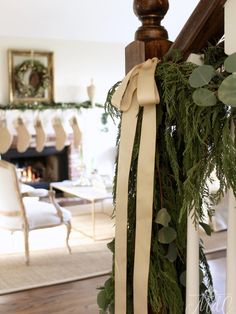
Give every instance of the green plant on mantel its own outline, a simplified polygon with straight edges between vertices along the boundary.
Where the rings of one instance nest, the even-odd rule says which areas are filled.
[[[86,108],[84,109],[92,108],[92,103],[89,101],[85,101],[80,103],[74,102],[56,102],[44,103],[46,102],[40,103],[19,103],[15,104],[15,103],[4,105],[0,105],[0,110],[23,110],[21,111],[30,110],[39,110],[58,109],[63,109],[61,110],[70,109],[79,109]],[[96,107],[103,107],[103,106],[99,104],[95,104]]]
[[[33,110],[40,111],[53,109],[55,110],[59,109],[63,110],[70,109],[75,109],[79,110],[84,109],[90,109],[95,107],[98,108],[104,109],[104,111],[101,116],[101,123],[104,125],[108,124],[107,123],[108,115],[103,104],[95,103],[93,106],[91,101],[86,101],[82,102],[65,102],[35,103],[20,103],[14,104],[0,105],[0,110],[6,111],[9,110],[22,110],[20,111]]]
[[[185,310],[185,299],[186,289],[185,285],[187,228],[187,215],[191,214],[196,224],[198,221],[207,234],[211,235],[211,227],[205,223],[207,217],[212,218],[214,206],[229,188],[233,190],[236,197],[236,149],[231,130],[236,118],[236,73],[236,55],[226,56],[222,46],[209,46],[203,53],[204,66],[200,66],[184,61],[179,53],[173,51],[157,66],[155,76],[160,96],[160,102],[157,106],[157,114],[155,174],[153,209],[152,240],[151,244],[148,295],[148,301],[150,313],[173,314],[183,314]],[[129,199],[128,206],[127,251],[127,313],[133,314],[133,276],[135,241],[137,167],[140,138],[140,129],[143,111],[140,107],[130,170],[128,191]],[[201,241],[199,266],[200,280],[200,313],[211,313],[210,306],[214,300],[214,292],[212,279]],[[99,290],[97,300],[101,314],[114,313],[114,257],[113,259],[113,269],[109,278]],[[106,104],[108,112],[118,115],[111,103],[111,98],[118,84],[109,91]],[[219,188],[213,195],[209,189],[207,181],[213,182],[213,170],[219,182]],[[113,191],[114,199],[114,205],[116,205],[116,172]],[[114,239],[108,246],[114,256]],[[163,226],[168,223],[168,232],[163,234]],[[114,208],[114,217],[117,212]],[[118,145],[120,135],[118,134]]]

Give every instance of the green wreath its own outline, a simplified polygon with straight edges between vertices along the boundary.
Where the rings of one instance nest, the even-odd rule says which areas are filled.
[[[34,60],[26,60],[14,68],[14,74],[15,90],[19,98],[20,97],[28,97],[26,98],[35,97],[39,98],[44,97],[45,91],[48,88],[50,79],[47,67],[44,66],[40,61]]]

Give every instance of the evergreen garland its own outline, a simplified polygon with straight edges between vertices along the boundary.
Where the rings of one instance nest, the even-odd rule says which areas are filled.
[[[235,117],[234,110],[217,99],[217,103],[213,106],[200,106],[194,103],[192,96],[195,89],[189,85],[189,77],[197,66],[191,63],[181,60],[178,54],[169,56],[157,67],[155,76],[161,100],[157,108],[157,129],[153,218],[149,279],[148,297],[150,313],[161,314],[183,314],[185,310],[185,287],[187,215],[191,215],[196,223],[200,222],[208,235],[211,231],[209,226],[204,223],[206,209],[210,218],[213,214],[212,205],[216,204],[230,186],[236,193],[236,174],[235,169],[236,151],[234,142],[231,136],[231,124]],[[133,265],[135,241],[136,185],[137,162],[139,149],[140,129],[142,118],[142,108],[140,108],[130,171],[129,187],[127,245],[127,314],[133,314],[132,296],[133,292]],[[199,268],[200,276],[200,313],[211,313],[209,308],[214,299],[213,284],[208,264],[201,243]],[[100,308],[100,314],[114,313],[114,266],[111,275],[98,294],[98,304]],[[217,69],[221,68],[225,58],[222,47],[209,47],[204,53],[206,62],[213,65]],[[164,225],[161,221],[160,212],[167,219],[172,238],[164,243],[159,235]],[[206,183],[210,178],[214,169],[221,186],[213,196]],[[111,104],[111,98],[118,84],[109,91],[106,106],[109,111],[118,114]],[[215,80],[215,90],[225,76],[225,74]],[[116,205],[116,176],[114,183],[114,205]],[[108,246],[114,255],[114,239]],[[117,142],[119,145],[119,134]]]
[[[46,102],[41,103],[35,102],[37,103],[19,103],[15,104],[13,103],[6,105],[1,105],[0,103],[0,113],[2,109],[2,111],[13,110],[19,110],[23,111],[30,110],[35,110],[40,111],[53,109],[54,110],[60,109],[62,110],[73,109],[77,109],[77,110],[93,108],[92,103],[91,101],[86,101],[78,103],[72,102],[66,102],[68,103],[62,102],[56,102],[44,103]],[[104,111],[101,115],[101,122],[103,125],[107,125],[108,121],[108,113]],[[98,108],[104,108],[104,106],[98,103],[95,103],[94,106]],[[108,131],[107,127],[104,131]]]
[[[39,102],[33,103],[29,103],[23,102],[25,103],[19,103],[15,104],[13,103],[5,105],[0,105],[0,110],[23,110],[21,111],[30,110],[38,110],[59,109],[65,110],[66,109],[73,109],[92,108],[92,104],[91,101],[85,101],[80,103],[70,102],[54,102],[44,103],[46,102],[40,103]],[[95,103],[95,107],[99,108],[104,107],[100,104]]]

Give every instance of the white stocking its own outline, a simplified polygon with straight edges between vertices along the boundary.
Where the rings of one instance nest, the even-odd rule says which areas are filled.
[[[46,140],[46,135],[43,127],[42,122],[39,118],[37,118],[34,125],[36,132],[36,150],[37,152],[41,152],[44,148]]]
[[[56,136],[56,145],[55,145],[57,150],[59,151],[63,149],[65,147],[65,143],[67,139],[67,135],[62,124],[61,118],[55,117],[52,122],[53,126]]]
[[[18,117],[14,122],[14,126],[17,132],[17,148],[18,152],[25,152],[29,146],[30,144],[31,135],[30,134],[26,127],[24,122],[22,118]]]
[[[4,119],[2,120],[0,120],[0,154],[4,154],[10,148],[12,141],[12,136],[8,129],[6,124],[6,120]]]
[[[79,147],[81,143],[82,136],[81,131],[79,127],[78,122],[75,116],[73,116],[70,120],[70,124],[73,130],[73,140],[74,146],[75,148],[79,148]]]

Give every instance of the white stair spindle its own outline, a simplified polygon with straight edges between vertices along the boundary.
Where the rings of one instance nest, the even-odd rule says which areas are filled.
[[[226,272],[226,287],[225,310],[226,314],[236,314],[236,274],[235,270],[236,252],[236,201],[232,190],[230,190],[229,193],[228,219],[227,242],[227,249]],[[225,5],[225,54],[231,54],[236,52],[236,39],[235,32],[236,22],[235,18],[236,6],[236,0],[228,0]],[[232,122],[232,136],[234,139],[234,126]]]
[[[225,310],[225,314],[236,314],[236,274],[235,270],[236,252],[236,203],[234,195],[232,189],[230,189],[229,194],[228,220],[227,241],[227,248],[226,271],[226,287]]]
[[[198,227],[196,228],[194,224],[190,214],[187,221],[187,263],[186,286],[186,309],[185,314],[199,314],[199,238]]]
[[[227,248],[226,271],[226,287],[225,310],[225,314],[236,314],[236,274],[235,270],[236,252],[236,200],[233,193],[232,189],[229,190],[228,215],[227,241]],[[232,122],[231,129],[231,133],[234,140],[235,136],[234,131],[235,127],[233,121]]]
[[[236,39],[235,32],[236,24],[235,20],[236,6],[236,0],[227,0],[226,4],[225,5],[225,20],[224,18],[225,24],[225,53],[228,54],[228,55],[233,53],[236,52]]]

